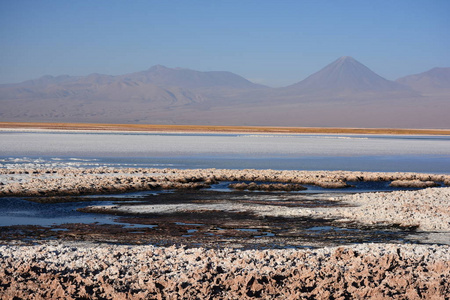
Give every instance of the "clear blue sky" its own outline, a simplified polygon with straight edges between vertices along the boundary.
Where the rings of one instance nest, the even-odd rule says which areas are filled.
[[[0,83],[18,82],[46,75],[87,75],[94,72],[115,75],[144,70],[156,64],[206,71],[224,70],[233,72],[253,81],[273,86],[281,86],[298,82],[341,56],[352,56],[385,78],[392,80],[402,76],[425,71],[434,67],[450,67],[450,0],[441,0],[320,1],[208,0],[198,1],[149,0],[145,1],[121,0],[88,1],[80,0],[0,0]]]

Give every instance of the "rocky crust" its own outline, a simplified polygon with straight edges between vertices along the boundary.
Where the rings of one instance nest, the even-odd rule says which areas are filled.
[[[24,169],[0,169],[0,196],[44,196],[47,200],[49,196],[112,193],[132,191],[167,189],[196,189],[208,187],[222,181],[235,181],[234,188],[278,190],[276,189],[301,189],[301,184],[306,184],[338,188],[348,186],[347,182],[366,181],[392,181],[394,185],[433,185],[438,182],[449,182],[450,174],[390,173],[336,171],[295,171],[198,169],[190,170],[168,169],[139,169],[135,168],[125,169],[99,168],[89,169],[65,168],[67,169],[37,169],[32,171]],[[388,193],[368,193],[346,196],[330,195],[326,201],[341,201],[344,207],[311,208],[264,205],[251,206],[252,213],[267,216],[297,217],[302,216],[338,219],[345,221],[354,221],[366,224],[396,224],[407,227],[417,227],[420,231],[437,232],[450,232],[450,188],[435,188],[416,191],[400,191]],[[103,211],[134,213],[154,213],[159,206],[152,205],[142,206],[135,205],[131,206],[118,206],[101,207]],[[249,205],[231,204],[221,206],[219,210],[248,211]],[[450,238],[443,236],[435,242],[450,243]],[[201,208],[205,210],[219,208],[204,204]],[[164,209],[171,209],[169,205],[164,205]],[[258,184],[254,182],[264,182],[269,184]],[[199,209],[195,205],[189,209]]]
[[[204,188],[220,181],[249,182],[263,182],[314,185],[327,188],[341,188],[349,186],[347,182],[358,181],[400,181],[443,182],[447,185],[450,181],[450,175],[440,174],[398,173],[356,172],[344,171],[303,171],[251,170],[201,169],[184,170],[176,169],[154,169],[130,168],[118,169],[101,167],[89,169],[74,168],[40,169],[29,170],[25,169],[0,169],[0,196],[42,196],[65,195],[77,195],[107,193],[115,193],[146,190],[169,189],[193,189]]]
[[[385,223],[396,224],[408,227],[416,227],[423,231],[439,231],[446,232],[450,231],[450,188],[430,188],[422,190],[368,193],[364,193],[341,196],[330,196],[328,200],[340,201],[348,205],[344,207],[310,208],[306,209],[300,208],[273,207],[269,206],[252,208],[258,214],[263,215],[291,217],[312,216],[323,218],[338,218],[343,221],[354,220],[364,224],[374,224]]]
[[[390,184],[391,187],[409,187],[420,188],[435,187],[439,185],[436,182],[432,181],[410,180],[394,180],[396,181],[392,181]]]
[[[351,208],[337,208],[336,213],[346,218],[351,218],[355,215],[359,216],[359,221],[368,224],[380,223],[381,222],[394,224],[398,224],[402,226],[417,226],[420,230],[436,232],[437,231],[450,232],[450,188],[430,188],[426,189],[413,191],[397,191],[389,193],[377,192],[379,193],[364,193],[347,196],[342,199],[356,205]],[[447,240],[449,240],[450,236],[448,235]]]
[[[262,205],[256,204],[250,206],[244,203],[235,202],[214,204],[209,203],[173,204],[147,205],[143,204],[93,206],[87,207],[86,211],[96,212],[99,208],[102,213],[119,214],[129,214],[170,213],[196,210],[203,211],[250,212],[261,217],[285,217],[289,218],[310,217],[328,219],[335,219],[341,222],[357,222],[361,224],[374,225],[388,224],[417,229],[422,232],[440,232],[440,235],[435,235],[435,242],[450,244],[450,188],[430,188],[421,190],[367,193],[344,195],[338,195],[326,194],[322,195],[322,199],[339,203],[339,205],[328,205],[324,207],[295,207],[266,204]]]
[[[275,299],[349,299],[448,299],[450,295],[450,246],[425,245],[361,244],[360,245],[310,250],[289,249],[279,250],[242,250],[226,248],[214,250],[201,248],[109,245],[68,243],[64,244],[48,242],[41,246],[0,246],[0,299],[245,299],[252,298]],[[268,186],[313,185],[325,187],[344,187],[353,181],[377,181],[450,183],[450,175],[329,171],[225,170],[126,169],[97,168],[93,169],[42,169],[30,171],[23,169],[0,169],[0,196],[62,196],[164,189],[196,189],[206,187],[221,181],[244,182],[273,182]],[[293,218],[302,216],[337,219],[343,222],[355,221],[365,224],[396,224],[412,227],[438,235],[436,241],[449,240],[450,222],[450,188],[430,188],[422,190],[355,194],[351,195],[322,195],[326,201],[336,201],[343,205],[322,207],[298,207],[255,204],[251,206],[252,215]],[[209,203],[191,203],[190,206],[164,203],[160,205],[101,206],[111,212],[146,213],[145,209],[153,211],[199,209],[206,211],[212,207]],[[248,203],[218,203],[221,212],[246,212],[249,208]]]
[[[390,245],[362,244],[354,246],[311,250],[249,250],[245,251],[228,249],[214,250],[177,247],[162,248],[151,246],[127,246],[62,244],[48,244],[37,246],[0,246],[0,295],[2,299],[245,299],[253,298],[276,299],[373,299],[447,299],[450,291],[450,248],[446,246]]]

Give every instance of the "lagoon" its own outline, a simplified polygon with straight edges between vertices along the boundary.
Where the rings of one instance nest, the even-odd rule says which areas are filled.
[[[0,167],[11,168],[18,165],[31,167],[48,166],[96,167],[101,166],[124,167],[193,168],[264,169],[295,170],[338,170],[363,171],[450,173],[450,136],[356,135],[348,135],[324,134],[320,135],[300,134],[220,134],[174,133],[110,132],[86,131],[46,131],[42,130],[24,131],[2,130],[0,134]]]

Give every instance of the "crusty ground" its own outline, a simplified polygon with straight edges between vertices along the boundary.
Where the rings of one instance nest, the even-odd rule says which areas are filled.
[[[325,187],[338,188],[346,187],[348,181],[395,181],[410,182],[412,186],[425,182],[443,182],[448,185],[450,181],[450,175],[441,174],[367,172],[335,171],[288,171],[266,170],[186,169],[125,169],[103,168],[84,169],[80,168],[60,168],[58,169],[0,169],[0,196],[55,196],[112,193],[147,190],[170,189],[191,189],[206,188],[217,182],[224,181],[240,182],[245,181],[280,182],[292,184],[276,186],[291,188],[293,183],[297,187],[302,184],[311,184]],[[328,200],[341,201],[350,204],[345,207],[337,208],[317,208],[311,209],[284,207],[273,207],[269,205],[252,206],[252,211],[261,215],[300,216],[314,216],[334,218],[349,219],[368,224],[384,223],[397,224],[403,226],[416,226],[419,230],[445,232],[450,232],[450,188],[431,188],[417,191],[400,191],[388,193],[364,193],[345,197],[333,196]],[[123,205],[119,207],[103,207],[102,209],[120,210],[133,213],[146,212],[146,207]],[[235,205],[231,210],[241,210],[246,208]],[[155,207],[147,207],[153,211]]]
[[[236,250],[228,249],[208,250],[201,248],[138,246],[56,244],[35,246],[0,246],[0,298],[5,299],[248,299],[253,298],[276,299],[448,299],[450,288],[450,248],[446,246],[367,244],[344,247],[309,250]]]
[[[450,295],[450,247],[445,245],[408,245],[370,244],[310,250],[287,249],[281,250],[254,250],[187,248],[182,247],[128,246],[92,244],[69,244],[48,243],[37,246],[0,246],[0,299],[245,299],[252,298],[273,299],[350,299],[448,299]],[[260,170],[225,170],[117,169],[100,168],[96,169],[78,169],[0,170],[0,194],[5,195],[73,195],[168,188],[200,188],[219,181],[262,181],[341,186],[347,181],[381,181],[385,180],[436,181],[448,182],[448,175],[404,173],[334,172],[321,171],[315,172]],[[292,217],[303,214],[331,215],[368,222],[403,223],[417,226],[425,231],[439,231],[448,235],[450,188],[431,188],[418,191],[383,193],[366,193],[347,196],[333,196],[335,201],[344,201],[355,204],[353,206],[295,210],[288,208],[270,212],[282,215],[291,213]],[[254,212],[261,214],[268,213],[268,205]]]

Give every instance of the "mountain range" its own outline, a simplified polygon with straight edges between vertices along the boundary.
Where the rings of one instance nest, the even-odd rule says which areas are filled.
[[[450,68],[435,68],[426,72],[408,76],[391,81],[381,77],[352,57],[341,57],[300,82],[281,88],[273,88],[253,83],[246,79],[230,72],[204,72],[178,68],[168,68],[160,65],[154,66],[145,71],[116,76],[97,74],[85,76],[47,76],[15,84],[0,84],[0,121],[122,123],[223,125],[357,127],[440,128],[450,128],[450,72]]]

